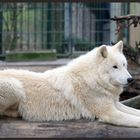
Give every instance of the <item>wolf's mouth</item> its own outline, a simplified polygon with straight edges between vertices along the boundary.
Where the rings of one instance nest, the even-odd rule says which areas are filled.
[[[129,86],[129,84],[124,84],[122,85],[124,88]]]
[[[116,81],[110,80],[110,82],[113,86],[120,87],[118,86],[126,87],[130,84],[127,84],[129,83],[123,84],[118,81]]]
[[[133,81],[124,85],[123,86],[123,87],[127,87],[134,83],[134,79]]]

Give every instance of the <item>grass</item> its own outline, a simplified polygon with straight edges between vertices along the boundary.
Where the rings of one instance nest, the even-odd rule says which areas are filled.
[[[44,52],[42,51],[40,52],[24,52],[18,53],[12,52],[6,53],[6,61],[36,61],[51,60],[55,60],[57,56],[56,53],[57,52],[49,51],[44,51]]]

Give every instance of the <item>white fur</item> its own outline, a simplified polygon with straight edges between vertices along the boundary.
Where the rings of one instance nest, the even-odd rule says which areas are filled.
[[[122,52],[123,48],[123,44],[121,40],[120,42],[113,46],[109,46],[103,45],[99,47],[94,49],[86,54],[79,57],[75,59],[68,64],[64,66],[51,70],[49,70],[43,73],[38,73],[25,70],[6,70],[0,71],[0,113],[6,115],[10,116],[9,110],[11,106],[16,104],[17,106],[16,110],[20,115],[23,119],[31,121],[40,121],[57,120],[80,119],[81,117],[93,119],[96,116],[102,121],[110,123],[117,125],[122,125],[127,126],[140,127],[140,111],[123,105],[119,101],[119,96],[121,93],[124,85],[128,84],[127,79],[132,77],[127,70],[127,62],[125,57]],[[117,65],[117,68],[112,67]]]

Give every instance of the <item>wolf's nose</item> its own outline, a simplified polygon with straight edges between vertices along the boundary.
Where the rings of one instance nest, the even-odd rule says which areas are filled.
[[[130,83],[135,79],[131,78],[128,78],[127,81],[129,83]]]

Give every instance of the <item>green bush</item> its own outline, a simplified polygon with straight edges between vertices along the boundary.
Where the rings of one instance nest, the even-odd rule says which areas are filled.
[[[71,45],[75,47],[75,51],[88,51],[96,47],[95,46],[95,45],[91,43],[88,41],[82,39],[76,38],[72,38],[71,41]],[[58,53],[68,53],[69,51],[69,44],[68,46],[70,39],[65,39],[67,40],[62,40],[62,43],[58,45],[56,45],[57,54]]]

